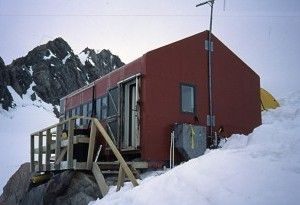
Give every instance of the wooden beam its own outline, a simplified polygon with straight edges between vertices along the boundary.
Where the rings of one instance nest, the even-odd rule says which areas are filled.
[[[132,165],[129,165],[131,170],[132,170],[133,173],[135,173],[135,177],[140,179],[140,174],[138,170],[131,164]]]
[[[93,158],[95,145],[96,130],[96,127],[93,121],[92,120],[91,126],[90,135],[88,151],[87,162],[87,169],[90,170],[92,169],[93,162]]]
[[[63,124],[67,124],[69,120],[80,119],[85,119],[89,120],[93,119],[91,117],[79,116],[76,116],[72,117],[61,122],[55,124],[46,128],[44,128],[44,129],[37,132],[32,133],[32,135],[38,135],[39,132],[43,132],[49,129],[52,129],[58,126],[62,126]]]
[[[111,139],[104,128],[98,120],[94,118],[93,120],[98,129],[108,144],[112,150],[116,158],[117,158],[121,165],[128,178],[129,178],[133,185],[136,186],[138,185],[138,183],[133,174],[129,168],[127,164],[122,156],[115,145],[112,141]]]
[[[99,187],[100,191],[102,195],[103,198],[106,194],[107,194],[109,189],[104,177],[98,165],[94,161],[92,168],[92,172],[96,180]]]
[[[122,167],[120,164],[118,176],[117,187],[116,191],[119,191],[121,188],[122,187],[124,186],[125,176],[125,172],[124,172]]]
[[[38,145],[39,149],[38,158],[38,167],[39,171],[42,170],[42,166],[43,162],[42,164],[43,154],[43,132],[39,132],[39,136]]]
[[[36,136],[32,135],[30,137],[30,154],[31,158],[29,159],[31,159],[30,164],[31,162],[31,168],[30,166],[31,172],[35,172],[35,164],[34,155],[35,155],[34,148],[34,137]]]
[[[76,120],[73,119],[69,120],[68,131],[68,138],[67,155],[68,167],[69,169],[73,169],[73,154],[74,146],[73,141],[74,133],[75,121]]]
[[[62,124],[61,124],[57,126],[56,129],[56,140],[55,147],[56,145],[55,150],[55,161],[58,161],[58,159],[61,154],[61,144],[62,128]],[[55,169],[60,170],[60,163],[56,164],[55,165]]]
[[[49,128],[46,132],[46,161],[45,159],[46,167],[46,171],[50,171],[50,164],[51,148],[51,141],[52,135],[50,130]]]
[[[63,159],[63,158],[65,155],[67,151],[67,147],[66,147],[62,149],[59,157],[56,159],[55,164],[56,165],[60,164]]]

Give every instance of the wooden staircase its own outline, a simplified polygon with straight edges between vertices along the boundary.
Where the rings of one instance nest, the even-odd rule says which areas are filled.
[[[99,121],[95,118],[77,116],[76,116],[39,131],[31,134],[31,172],[36,173],[56,171],[67,170],[90,170],[94,175],[102,195],[105,196],[108,191],[108,187],[105,176],[117,175],[117,191],[124,185],[126,178],[135,186],[139,185],[135,177],[139,177],[137,169],[144,169],[148,168],[148,164],[145,162],[126,162],[106,131]],[[98,157],[102,146],[95,155],[96,151],[95,142],[97,137],[99,137],[106,142],[108,146],[117,160],[112,162],[97,162]],[[89,130],[84,134],[76,132],[76,121],[81,119],[90,120],[91,126]],[[81,152],[76,151],[76,146],[83,146],[85,151],[86,152],[79,151]],[[86,154],[86,158],[79,160],[76,155],[81,157]]]

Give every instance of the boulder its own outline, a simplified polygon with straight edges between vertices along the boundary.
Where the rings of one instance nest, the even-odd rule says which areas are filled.
[[[32,186],[30,183],[30,172],[29,163],[24,163],[20,168],[10,179],[4,189],[3,193],[0,198],[0,205],[71,205],[85,205],[101,196],[100,191],[95,180],[93,175],[89,172],[72,171],[70,170],[54,174],[51,179],[47,182],[43,184],[36,186]]]

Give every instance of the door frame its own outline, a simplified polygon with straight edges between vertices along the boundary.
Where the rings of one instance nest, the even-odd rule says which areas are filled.
[[[122,150],[135,150],[139,149],[140,143],[140,107],[139,103],[140,99],[140,95],[141,77],[140,79],[141,73],[134,75],[122,81],[118,82],[119,91],[119,107],[120,113],[119,111],[118,125],[119,123],[118,129],[119,127],[118,135],[120,138],[119,148]],[[125,133],[125,89],[126,85],[135,85],[135,90],[136,110],[135,108],[136,116],[136,122],[135,131],[136,135],[135,146],[128,147],[124,147]]]

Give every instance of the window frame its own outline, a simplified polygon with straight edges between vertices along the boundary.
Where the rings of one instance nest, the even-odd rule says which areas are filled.
[[[194,84],[186,83],[180,83],[179,89],[180,95],[179,104],[180,102],[180,112],[186,114],[190,114],[195,115],[197,111],[197,105],[196,101],[197,103],[196,96],[196,86]],[[193,97],[194,103],[193,112],[185,111],[183,109],[183,105],[182,96],[183,98],[182,91],[182,87],[184,86],[193,88]]]

